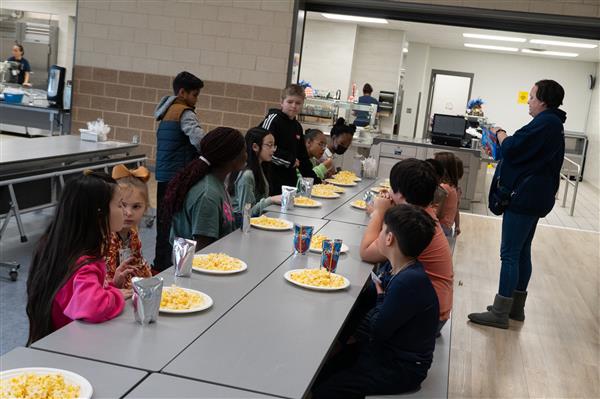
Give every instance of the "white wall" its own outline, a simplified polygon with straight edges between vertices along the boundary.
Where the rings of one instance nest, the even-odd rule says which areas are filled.
[[[584,172],[584,179],[600,189],[600,63],[596,63],[595,75],[597,79],[595,87],[593,90],[591,104],[587,121],[587,127],[585,131],[589,140],[587,154],[586,164]]]
[[[323,21],[307,20],[305,28],[300,73],[300,79],[310,82],[314,89],[331,91],[332,96],[337,89],[341,89],[341,99],[348,99],[348,89],[351,84],[352,63],[355,46],[357,28],[356,24],[335,23]]]
[[[481,97],[486,103],[483,107],[484,112],[489,121],[493,122],[507,130],[510,134],[530,121],[527,104],[517,104],[518,91],[529,91],[537,80],[548,78],[558,81],[565,89],[564,109],[567,113],[567,119],[564,130],[579,132],[585,131],[591,93],[588,87],[588,76],[596,71],[596,63],[584,62],[552,58],[445,49],[431,47],[426,74],[428,80],[433,69],[475,73],[471,98]],[[420,111],[419,129],[422,133],[424,115],[426,111],[425,105]]]
[[[278,88],[285,87],[290,45],[293,8],[293,0],[194,1],[174,0],[83,0],[78,3],[76,65],[100,67],[128,71],[173,76],[182,70],[187,70],[206,80]]]
[[[365,83],[370,83],[374,90],[373,97],[377,98],[380,90],[389,91],[397,91],[399,84],[399,71],[402,65],[402,53],[404,38],[404,32],[398,30],[378,29],[359,26],[352,66],[351,84],[356,82],[357,88],[357,96],[362,96],[362,88]]]
[[[429,77],[426,73],[426,67],[428,62],[430,45],[412,42],[409,45],[409,52],[403,56],[403,66],[406,72],[404,83],[404,94],[400,120],[399,135],[405,137],[412,137],[415,131],[415,122],[418,116],[417,111],[418,107],[422,108],[426,107],[427,97],[426,87]],[[421,125],[417,125],[416,135],[420,138]],[[421,93],[420,104],[419,101],[419,93]],[[406,111],[410,108],[410,113]]]

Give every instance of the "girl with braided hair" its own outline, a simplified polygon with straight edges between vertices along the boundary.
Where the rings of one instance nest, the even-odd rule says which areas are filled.
[[[170,239],[172,243],[176,236],[197,241],[196,249],[200,250],[220,238],[230,233],[235,229],[235,225],[230,198],[224,184],[227,176],[244,168],[247,157],[244,138],[238,130],[226,127],[218,127],[208,133],[201,141],[202,156],[190,163],[173,178],[169,184],[163,201],[165,224],[171,225]]]

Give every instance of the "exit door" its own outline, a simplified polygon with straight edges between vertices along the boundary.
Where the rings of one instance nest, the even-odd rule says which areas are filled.
[[[434,114],[457,115],[464,115],[471,95],[472,83],[475,74],[470,73],[436,70],[432,70],[427,110],[424,129],[425,134],[424,137],[429,137],[431,128],[431,122]]]

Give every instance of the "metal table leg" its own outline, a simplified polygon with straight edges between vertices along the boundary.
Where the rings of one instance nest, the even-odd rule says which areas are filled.
[[[20,238],[21,242],[27,242],[27,238],[25,234],[24,228],[21,220],[20,213],[14,189],[12,184],[9,184],[8,187],[11,199],[11,207],[14,213],[15,218],[17,222],[18,230],[19,228]],[[7,217],[8,219],[8,214]]]

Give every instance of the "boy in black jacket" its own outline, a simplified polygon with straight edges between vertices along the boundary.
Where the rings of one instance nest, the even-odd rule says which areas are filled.
[[[302,125],[295,119],[302,108],[305,97],[304,91],[301,86],[293,84],[287,87],[282,95],[281,109],[271,109],[260,126],[273,134],[277,148],[272,159],[270,191],[271,196],[281,194],[281,185],[296,186],[297,182],[296,167],[300,170],[301,176],[314,178],[316,183],[321,182],[313,170],[304,142]]]

